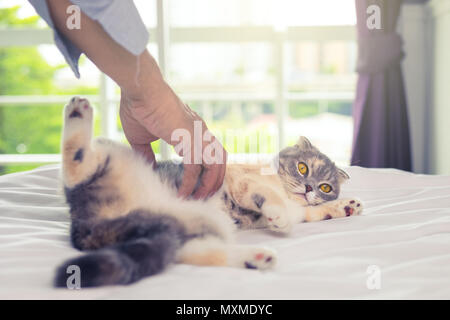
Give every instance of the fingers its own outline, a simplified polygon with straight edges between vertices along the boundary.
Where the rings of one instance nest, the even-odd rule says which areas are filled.
[[[226,173],[227,153],[225,149],[220,145],[220,153],[216,155],[219,157],[215,160],[218,161],[218,165],[220,166],[219,171],[214,188],[213,188],[208,196],[208,197],[211,196],[218,191],[221,187]]]
[[[186,105],[185,105],[173,94],[176,99],[169,99],[169,104],[178,106],[177,112],[169,112],[167,108],[162,108],[167,111],[157,113],[145,107],[140,105],[130,108],[128,100],[122,94],[120,109],[120,116],[125,134],[133,149],[144,155],[149,162],[155,162],[155,156],[150,146],[150,142],[156,140],[157,136],[169,141],[172,136],[174,128],[179,128],[186,129],[190,135],[191,143],[182,146],[183,149],[176,151],[185,159],[183,180],[177,194],[181,197],[186,198],[192,195],[194,199],[204,199],[214,194],[221,187],[225,175],[226,157],[226,152],[220,144],[216,141],[215,137],[209,134],[209,139],[200,142],[194,137],[197,133],[198,125],[197,121],[201,121],[201,138],[208,130],[206,125],[200,117]],[[204,159],[203,150],[200,155],[202,158],[201,164],[197,164],[197,159],[193,157],[198,149],[202,150],[209,144],[212,151],[211,158]],[[224,160],[220,159],[216,159],[216,149],[218,158],[224,155]]]
[[[179,197],[188,198],[191,194],[194,199],[205,199],[211,196],[221,188],[226,170],[226,164],[218,164],[205,167],[198,165],[184,165],[184,173],[182,183],[178,191]],[[200,178],[200,184],[194,194],[192,194],[199,180]]]
[[[133,149],[144,156],[147,161],[155,166],[155,155],[151,147],[150,142],[157,140],[157,138],[149,132],[146,128],[139,124],[137,120],[132,116],[125,98],[122,95],[120,103],[120,110],[119,112],[121,121],[125,136]]]
[[[221,164],[221,169],[216,183],[215,187],[212,192],[209,196],[211,196],[220,189],[223,183],[224,178],[226,173],[226,162],[227,158],[225,154],[224,160],[225,162],[222,166]]]
[[[202,171],[202,167],[201,165],[191,164],[184,164],[184,172],[182,182],[180,187],[178,190],[178,196],[184,198],[186,198],[190,196],[194,190],[198,180]]]
[[[124,133],[127,139],[131,145],[147,145],[151,142],[159,139],[151,133],[135,119],[136,118],[132,115],[128,105],[127,106],[126,101],[122,96],[121,100],[119,113]]]
[[[201,177],[201,182],[200,187],[196,191],[193,197],[196,199],[204,199],[208,197],[213,196],[222,186],[226,171],[226,166],[227,154],[225,150],[223,150],[223,157],[222,162],[217,164],[211,165],[205,167]]]
[[[215,192],[215,188],[217,184],[217,180],[218,180],[221,174],[221,165],[214,165],[205,167],[201,177],[201,180],[199,188],[196,191],[193,196],[194,199],[204,199]]]
[[[201,171],[200,180],[198,186],[193,195],[193,199],[205,199],[211,196],[220,189],[223,183],[226,170],[227,153],[213,135],[211,138],[206,140],[211,144],[207,147],[214,147],[207,152],[202,153],[202,165],[203,171]],[[195,154],[195,147],[194,150],[190,150],[186,155],[183,154],[184,160],[190,159],[192,160],[191,154]]]

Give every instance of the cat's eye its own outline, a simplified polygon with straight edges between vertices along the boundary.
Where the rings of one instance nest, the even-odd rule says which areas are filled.
[[[325,193],[327,193],[331,192],[332,188],[329,184],[321,184],[320,186],[320,190]]]
[[[306,164],[302,162],[301,162],[299,163],[298,164],[298,170],[300,174],[305,175],[308,173],[308,168]]]

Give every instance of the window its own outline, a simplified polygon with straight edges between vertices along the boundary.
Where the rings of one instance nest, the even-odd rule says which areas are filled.
[[[156,36],[160,27],[157,22],[157,1],[135,0],[136,4],[151,35],[148,50],[158,59],[162,47],[168,48],[166,77],[180,97],[205,119],[209,127],[221,140],[230,154],[231,160],[246,160],[254,153],[272,156],[279,146],[293,144],[300,134],[306,136],[339,164],[349,164],[352,130],[351,108],[356,78],[354,73],[356,57],[354,0],[279,1],[271,0],[170,0],[165,7],[170,31],[168,46],[159,47]],[[0,4],[0,70],[2,79],[13,79],[0,84],[0,173],[24,170],[45,163],[58,161],[62,107],[72,94],[87,95],[97,108],[96,133],[125,141],[117,115],[119,92],[116,86],[84,57],[81,62],[81,80],[76,79],[51,41],[51,33],[42,20],[38,19],[28,1],[16,1]],[[158,142],[153,145],[156,152],[170,149]]]

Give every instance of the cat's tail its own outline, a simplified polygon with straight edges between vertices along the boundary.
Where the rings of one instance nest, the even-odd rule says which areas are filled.
[[[71,259],[62,264],[57,270],[54,284],[56,287],[79,288],[121,284],[130,284],[144,277],[152,275],[161,271],[170,263],[174,261],[176,252],[180,244],[179,240],[168,234],[163,233],[149,239],[147,238],[141,238],[121,243],[83,255],[79,257]]]

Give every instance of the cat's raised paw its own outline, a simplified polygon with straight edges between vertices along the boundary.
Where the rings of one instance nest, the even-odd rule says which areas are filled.
[[[77,96],[72,98],[65,108],[65,118],[70,121],[70,120],[77,119],[84,119],[91,120],[92,118],[93,111],[88,100],[83,98],[77,97]]]

